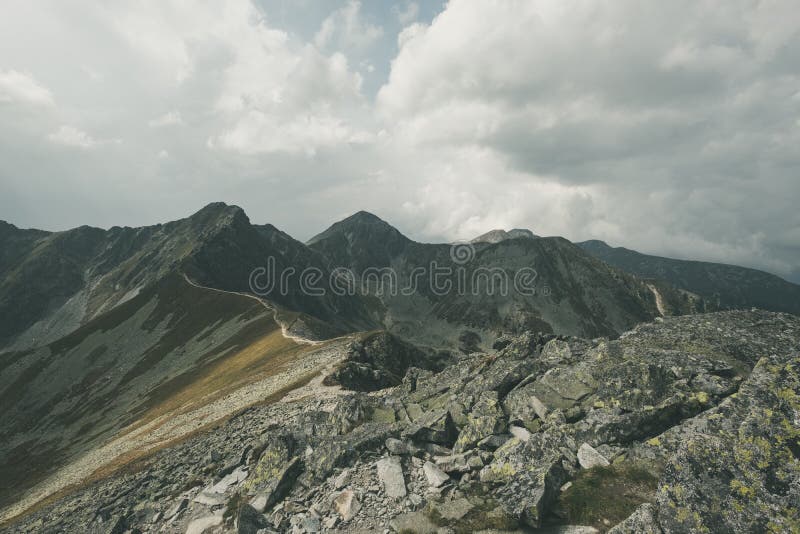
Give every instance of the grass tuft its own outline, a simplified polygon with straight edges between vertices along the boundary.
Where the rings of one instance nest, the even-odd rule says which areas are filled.
[[[641,465],[624,462],[608,466],[581,470],[573,481],[572,486],[560,495],[560,507],[566,514],[567,523],[574,524],[591,525],[601,529],[607,528],[609,524],[614,525],[626,519],[641,503],[653,501],[657,487],[658,479],[653,473]]]

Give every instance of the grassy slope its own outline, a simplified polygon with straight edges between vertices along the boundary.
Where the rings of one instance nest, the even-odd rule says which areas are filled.
[[[181,413],[281,369],[303,350],[302,346],[283,337],[269,312],[253,299],[192,287],[179,277],[171,276],[157,286],[88,323],[72,334],[36,351],[0,354],[0,400],[4,408],[0,416],[0,505],[6,505],[77,455],[104,443],[122,430],[130,431],[163,415]]]

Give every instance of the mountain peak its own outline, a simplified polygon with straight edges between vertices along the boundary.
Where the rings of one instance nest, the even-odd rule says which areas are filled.
[[[332,225],[326,230],[310,239],[306,244],[310,245],[338,235],[346,236],[348,240],[358,240],[383,241],[388,239],[394,241],[410,241],[401,232],[379,217],[369,212],[362,210]]]
[[[501,229],[495,229],[485,233],[471,240],[471,243],[488,243],[492,244],[511,239],[523,238],[532,239],[539,237],[529,230],[527,229],[522,229],[516,228],[509,231]]]
[[[191,223],[200,227],[215,226],[227,226],[232,224],[241,223],[249,224],[249,219],[241,207],[234,205],[229,205],[223,202],[214,202],[205,206],[188,218]]]

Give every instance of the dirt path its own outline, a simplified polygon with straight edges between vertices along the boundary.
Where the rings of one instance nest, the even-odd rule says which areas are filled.
[[[286,322],[280,319],[278,309],[270,303],[254,295],[242,292],[237,292],[218,289],[201,285],[193,281],[184,272],[183,276],[187,283],[195,287],[211,291],[241,296],[256,300],[267,309],[272,312],[275,323],[281,327],[282,334],[286,338],[301,344],[315,345],[321,342],[312,340],[290,333],[290,325],[287,325]]]

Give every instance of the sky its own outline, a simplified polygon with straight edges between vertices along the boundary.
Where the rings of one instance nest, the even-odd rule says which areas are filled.
[[[357,210],[372,211],[420,242],[468,239],[494,228],[528,228],[540,235],[561,235],[575,241],[594,238],[647,253],[747,265],[800,282],[800,21],[795,0],[606,0],[476,0],[372,2],[349,0],[103,1],[5,0],[0,21],[0,218],[18,226],[58,230],[79,226],[148,225],[184,217],[215,200],[242,206],[254,223],[271,223],[303,241]]]

